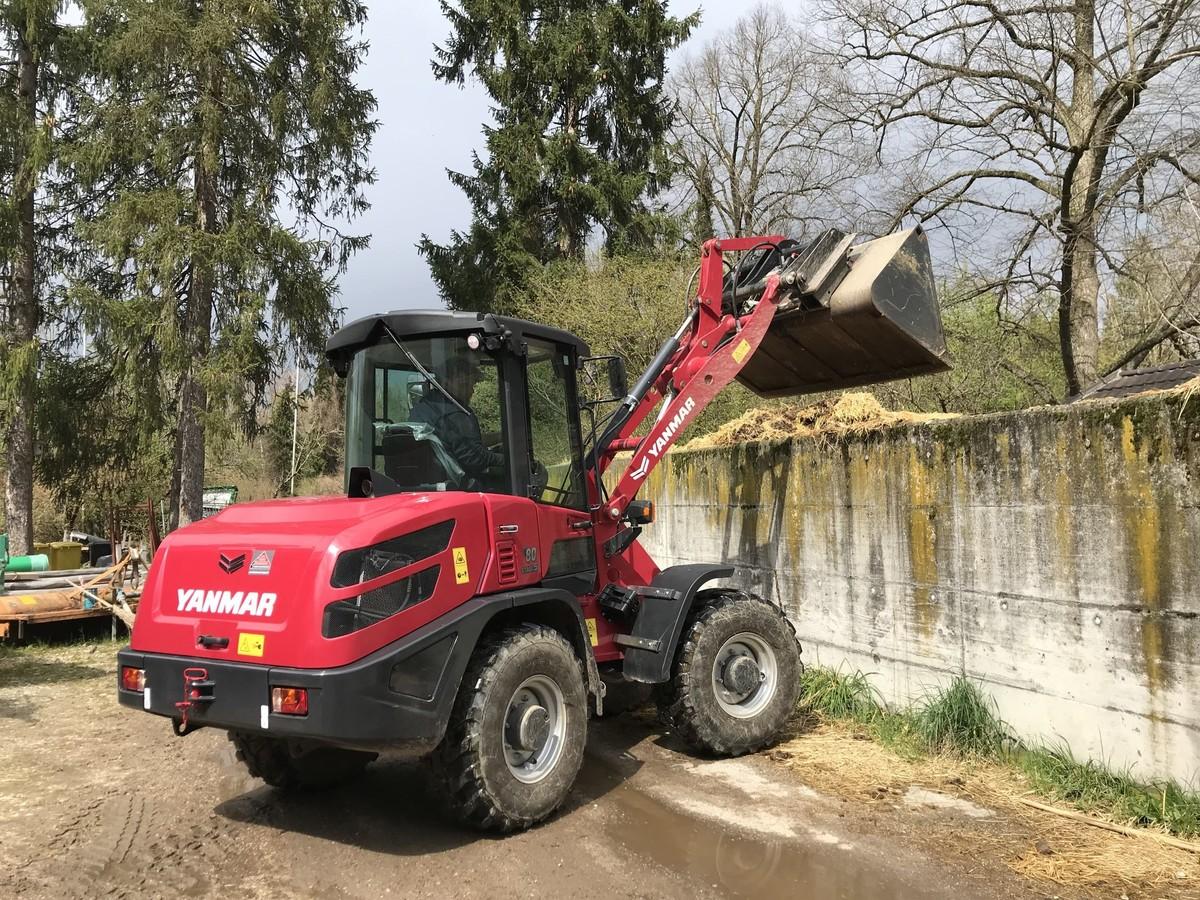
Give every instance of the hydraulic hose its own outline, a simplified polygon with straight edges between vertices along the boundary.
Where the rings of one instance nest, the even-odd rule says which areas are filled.
[[[616,436],[659,377],[679,348],[683,336],[694,320],[696,312],[691,310],[675,334],[662,345],[650,364],[643,373],[615,412],[590,454],[589,465],[595,468],[599,454]]]

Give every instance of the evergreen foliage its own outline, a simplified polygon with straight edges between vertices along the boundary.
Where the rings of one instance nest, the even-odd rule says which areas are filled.
[[[367,238],[344,234],[329,223],[350,220],[367,206],[360,189],[374,179],[366,155],[374,129],[375,98],[352,81],[367,48],[355,36],[366,17],[366,6],[356,0],[168,0],[86,0],[87,27],[96,66],[93,88],[80,102],[80,130],[70,151],[85,214],[78,227],[97,261],[76,274],[75,292],[98,353],[116,362],[115,376],[132,387],[151,423],[176,421],[174,453],[181,521],[199,518],[207,432],[227,438],[236,422],[251,428],[266,389],[288,353],[317,354],[336,320],[334,279]]]
[[[5,450],[5,505],[12,552],[29,552],[32,539],[33,470],[35,451],[34,408],[37,400],[39,359],[63,336],[57,281],[47,275],[59,270],[69,223],[47,204],[48,185],[59,149],[63,100],[78,76],[83,55],[75,30],[62,22],[63,0],[10,0],[0,4],[0,304],[4,310],[0,328],[0,430]]]
[[[663,90],[666,54],[685,40],[698,21],[698,14],[674,19],[660,0],[544,0],[463,0],[457,5],[440,0],[453,32],[435,52],[434,77],[460,86],[469,77],[478,81],[493,101],[494,125],[484,126],[486,157],[474,154],[472,173],[449,172],[450,180],[465,193],[472,206],[472,225],[442,246],[424,235],[419,245],[444,299],[454,308],[488,310],[503,307],[546,261],[581,258],[591,235],[598,228],[609,253],[650,247],[669,225],[664,215],[649,205],[667,185],[671,168],[665,148],[674,105]]]

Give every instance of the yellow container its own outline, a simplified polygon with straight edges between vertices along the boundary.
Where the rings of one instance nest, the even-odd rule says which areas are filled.
[[[81,568],[82,558],[83,545],[77,542],[63,541],[49,543],[50,566],[52,570],[65,570]]]
[[[50,543],[44,542],[35,542],[33,546],[32,554],[43,554],[49,556],[50,554],[51,547]]]

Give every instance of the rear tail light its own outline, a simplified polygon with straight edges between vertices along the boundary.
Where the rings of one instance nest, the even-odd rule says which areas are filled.
[[[145,674],[144,669],[130,666],[123,666],[121,670],[121,685],[123,689],[140,693],[145,691]]]
[[[307,688],[275,687],[271,691],[272,711],[277,714],[301,716],[308,715],[308,699]]]

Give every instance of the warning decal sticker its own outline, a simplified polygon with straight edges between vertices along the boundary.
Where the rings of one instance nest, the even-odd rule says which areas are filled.
[[[469,578],[469,573],[467,555],[465,547],[456,547],[452,550],[455,573],[455,578],[456,584],[463,584],[468,582]]]
[[[262,550],[256,549],[252,551],[250,567],[247,572],[251,575],[266,575],[270,573],[273,561],[275,550]]]
[[[237,654],[243,656],[262,657],[264,653],[265,643],[265,636],[261,634],[247,633],[240,633],[238,639]]]

